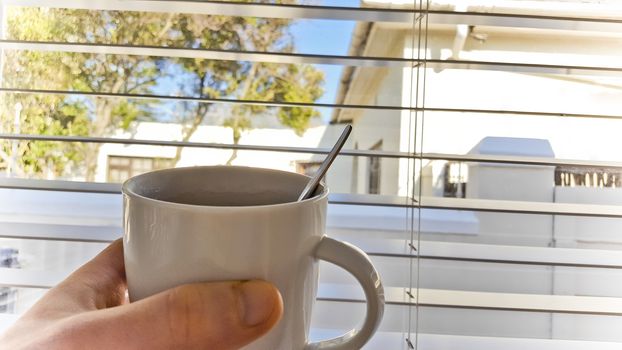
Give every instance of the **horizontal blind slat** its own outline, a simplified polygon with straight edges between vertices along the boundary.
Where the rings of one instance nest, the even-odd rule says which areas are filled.
[[[118,226],[106,225],[96,226],[90,225],[62,224],[19,222],[2,222],[0,229],[0,238],[45,240],[74,242],[97,243],[108,243],[122,236],[123,229]]]
[[[286,64],[320,64],[369,67],[410,67],[414,61],[407,58],[350,56],[270,52],[239,51],[189,48],[164,47],[156,46],[94,43],[48,42],[16,40],[0,40],[0,48],[10,50],[22,50],[46,52],[84,53],[95,54],[151,56],[219,60],[277,63]]]
[[[582,118],[607,119],[618,119],[622,120],[622,115],[593,114],[566,112],[567,111],[554,112],[519,110],[480,109],[466,108],[422,107],[417,107],[382,105],[364,105],[354,104],[320,103],[286,102],[232,99],[218,98],[206,98],[187,96],[178,96],[151,94],[132,94],[82,91],[62,90],[31,89],[8,87],[0,87],[0,92],[22,94],[64,95],[79,96],[86,96],[110,98],[123,98],[132,99],[182,101],[210,103],[241,104],[282,107],[320,107],[342,109],[385,110],[412,111],[437,112],[462,113],[509,115]]]
[[[121,184],[113,183],[105,183],[85,182],[61,180],[45,180],[33,179],[11,178],[0,177],[0,188],[18,189],[35,190],[71,192],[103,193],[108,194],[121,194]]]
[[[333,103],[314,103],[292,102],[268,101],[218,98],[207,98],[187,96],[155,95],[157,94],[131,94],[83,91],[55,90],[48,90],[1,87],[0,92],[26,94],[63,95],[100,97],[111,98],[124,98],[133,99],[156,100],[184,101],[210,103],[243,104],[282,107],[308,107],[312,108],[323,107],[329,108],[352,109],[391,110],[417,110],[417,108],[412,108],[399,106],[381,105],[331,104]],[[618,118],[622,119],[622,116],[610,116],[613,118]],[[558,115],[567,116],[565,112]]]
[[[511,62],[440,59],[415,59],[391,57],[374,57],[284,53],[276,53],[241,51],[231,51],[207,49],[194,49],[133,45],[90,43],[46,42],[15,40],[0,40],[0,48],[11,50],[25,50],[47,52],[85,53],[98,54],[152,56],[217,60],[225,60],[290,64],[316,64],[339,65],[359,67],[391,67],[402,68],[414,65],[422,65],[427,68],[438,70],[449,69],[476,70],[546,74],[566,75],[615,76],[622,76],[622,67],[591,66],[543,64]]]
[[[71,271],[34,270],[10,268],[0,268],[0,286],[20,288],[36,288],[47,289],[51,288],[59,283],[71,273]]]
[[[458,12],[454,11],[410,9],[369,8],[330,6],[320,6],[250,3],[211,1],[175,1],[175,6],[171,6],[171,1],[153,0],[149,1],[115,0],[104,1],[100,0],[88,1],[62,0],[4,0],[9,5],[31,6],[93,10],[144,11],[169,13],[173,12],[235,16],[250,16],[270,18],[304,19],[316,19],[400,23],[410,25],[420,16],[425,15],[428,24],[464,24],[486,26],[532,28],[563,30],[590,31],[619,33],[622,20],[615,18],[601,18],[574,16],[535,15],[506,13],[486,13],[470,11]]]
[[[169,13],[183,13],[213,15],[253,17],[293,19],[315,19],[336,20],[411,23],[419,11],[415,11],[407,9],[381,9],[335,6],[255,3],[251,2],[202,1],[175,1],[175,5],[171,6],[171,1],[121,1],[117,0],[103,1],[99,0],[91,1],[59,0],[55,1],[45,0],[6,0],[6,4],[24,6],[58,8],[93,10],[138,11]]]
[[[431,209],[444,209],[467,210],[490,212],[498,212],[528,214],[563,215],[597,217],[622,218],[622,207],[611,205],[600,205],[590,204],[590,205],[570,203],[557,203],[518,201],[479,199],[467,198],[469,199],[429,197],[421,197],[421,207]]]
[[[537,339],[531,338],[480,336],[459,335],[451,334],[433,334],[419,333],[417,336],[419,347],[429,349],[450,349],[473,350],[491,350],[495,349],[512,350],[536,349],[543,350],[616,350],[620,348],[620,343],[614,342],[579,340],[551,339]],[[387,334],[386,337],[393,336],[397,338],[398,334],[392,335]]]
[[[385,296],[386,304],[391,305],[458,308],[485,310],[534,312],[595,315],[622,316],[622,298],[530,294],[479,292],[419,288],[416,292],[413,288],[411,293],[408,288],[385,287]],[[353,285],[323,283],[319,285],[318,300],[340,302],[364,302],[364,297],[359,286]]]
[[[399,258],[416,258],[432,260],[446,260],[491,263],[505,263],[527,265],[537,265],[596,268],[622,269],[622,251],[580,248],[575,248],[516,246],[497,244],[487,244],[448,242],[421,240],[419,244],[421,252],[416,251],[409,245],[411,241],[399,239],[381,239],[359,238],[351,234],[346,239],[372,256],[377,256]]]
[[[616,161],[582,160],[561,159],[542,157],[535,157],[502,155],[468,154],[464,155],[454,154],[430,153],[414,154],[396,151],[366,150],[342,150],[339,155],[346,156],[392,158],[408,158],[419,159],[490,163],[523,165],[544,166],[560,166],[622,169],[622,162]],[[232,149],[252,151],[264,151],[317,154],[328,154],[331,150],[327,148],[313,148],[278,146],[252,145],[173,141],[116,138],[106,137],[70,136],[23,134],[0,134],[0,139],[12,140],[37,141],[78,142],[161,146],[203,148]]]
[[[530,265],[561,266],[571,267],[590,268],[622,269],[622,252],[610,250],[593,249],[553,248],[465,243],[427,241],[421,241],[422,253],[418,253],[411,248],[408,240],[359,238],[349,235],[343,238],[359,247],[372,256],[400,258],[416,258],[432,260],[441,260]],[[3,222],[0,231],[0,237],[7,238],[84,242],[107,243],[121,237],[122,231],[121,226],[107,225],[61,224],[43,223]],[[329,235],[333,229],[329,227]]]
[[[614,161],[582,160],[559,159],[555,158],[537,157],[502,155],[493,155],[479,154],[475,155],[467,154],[463,155],[434,153],[422,153],[418,158],[433,160],[442,160],[468,162],[494,163],[503,164],[529,165],[540,166],[558,166],[581,167],[585,167],[622,168],[622,162]]]
[[[408,289],[395,287],[385,286],[385,296],[387,305],[415,305],[431,307],[443,307],[496,310],[538,312],[622,316],[622,298],[555,295],[546,295],[507,293],[478,292],[419,288],[418,293],[418,303],[407,293]],[[32,271],[21,269],[0,268],[0,285],[7,286],[35,288],[50,288],[57,284],[68,275],[70,271]],[[342,284],[320,283],[318,291],[318,300],[340,302],[363,302],[364,298],[359,286]]]
[[[614,342],[583,340],[550,339],[536,338],[526,338],[502,336],[488,336],[461,335],[441,333],[430,333],[418,332],[416,336],[405,332],[386,331],[380,330],[372,337],[365,349],[374,350],[397,349],[413,349],[416,343],[419,349],[450,349],[473,350],[523,350],[527,349],[550,350],[620,350],[620,343]],[[311,328],[311,339],[325,339],[339,336],[350,329],[333,329]],[[406,338],[413,344],[413,348],[407,347]]]
[[[407,207],[411,208],[463,210],[489,212],[525,214],[560,215],[594,217],[622,218],[622,207],[613,205],[539,202],[465,198],[433,197],[424,196],[419,197],[421,203],[417,203],[413,200],[409,204],[406,197],[377,196],[385,200],[381,202],[375,202],[372,196],[366,196],[336,193],[329,196],[329,202],[335,204],[368,205],[382,205],[396,207]]]
[[[435,197],[422,196],[419,204],[412,198],[397,196],[371,195],[332,193],[329,197],[329,203],[335,204],[373,206],[381,206],[403,208],[443,209],[525,214],[559,215],[589,217],[622,218],[622,207],[611,205],[543,202],[498,200],[486,199]],[[56,191],[65,191],[64,187],[68,186],[70,192],[109,193],[120,193],[120,185],[67,181],[0,178],[0,188],[51,190]]]
[[[151,140],[139,139],[128,139],[104,137],[74,136],[31,135],[21,134],[0,134],[0,139],[17,140],[33,140],[48,141],[71,142],[108,143],[134,145],[169,146],[174,147],[191,147],[206,148],[229,149],[256,151],[284,152],[293,153],[322,154],[328,154],[331,150],[327,148],[315,148],[257,145],[231,144],[192,142]],[[390,158],[408,158],[408,153],[403,152],[381,151],[372,150],[368,151],[356,150],[345,150],[340,152],[340,155],[365,156],[383,157]]]

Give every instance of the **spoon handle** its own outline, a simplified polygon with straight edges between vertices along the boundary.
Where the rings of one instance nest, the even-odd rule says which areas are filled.
[[[300,201],[307,199],[311,197],[315,191],[320,181],[323,177],[327,171],[342,148],[351,132],[352,128],[352,125],[347,125],[343,131],[341,135],[332,149],[323,162],[318,170],[315,174],[309,181],[303,190],[298,199]]]

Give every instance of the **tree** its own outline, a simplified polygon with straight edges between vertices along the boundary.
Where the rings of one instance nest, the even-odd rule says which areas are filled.
[[[314,102],[322,95],[323,73],[310,65],[289,65],[260,62],[226,61],[213,61],[190,59],[180,59],[179,61],[185,71],[193,76],[194,85],[189,89],[193,95],[202,98],[234,98],[240,100],[291,102]],[[179,31],[183,34],[184,46],[196,45],[207,48],[223,50],[267,52],[293,52],[294,48],[293,38],[288,31],[290,20],[282,19],[254,18],[237,17],[233,19],[223,16],[183,16],[179,22]],[[298,107],[282,107],[269,111],[266,106],[247,104],[237,104],[229,110],[230,116],[224,120],[223,126],[231,128],[233,144],[238,144],[243,131],[252,128],[252,116],[268,112],[275,113],[282,124],[295,130],[297,134],[302,134],[308,127],[310,119],[319,115],[315,109]],[[197,104],[184,115],[184,127],[182,131],[182,141],[188,141],[207,115],[215,110],[213,104]],[[231,164],[238,154],[235,148],[226,164]],[[177,162],[181,156],[182,149],[178,147],[174,161]]]
[[[106,11],[89,11],[81,10],[17,7],[10,10],[8,17],[8,34],[11,39],[24,40],[61,42],[69,41],[107,43],[134,43],[138,44],[155,42],[165,37],[171,22],[166,20],[166,15],[132,12]],[[127,94],[149,92],[160,76],[158,65],[161,59],[137,56],[46,52],[22,52],[22,62],[29,74],[16,86],[30,88],[70,90]],[[89,120],[87,134],[96,137],[108,136],[121,127],[127,127],[131,121],[146,115],[141,103],[133,100],[97,97],[80,101],[88,110]],[[101,143],[88,143],[83,146],[83,164],[86,180],[90,181],[94,180],[97,163],[97,156]],[[54,80],[48,80],[50,73],[57,76]]]
[[[17,132],[12,125],[17,106],[21,107],[19,124],[21,133],[44,135],[86,135],[88,128],[88,119],[85,106],[76,103],[67,104],[57,96],[11,95],[5,94],[0,105],[0,112],[3,130],[10,132]],[[58,176],[69,175],[83,160],[84,153],[79,144],[53,142],[49,141],[5,141],[0,148],[0,168],[11,168],[11,172],[21,177],[45,176],[54,178]]]
[[[5,132],[47,135],[87,135],[89,122],[85,106],[78,102],[65,101],[65,96],[17,94],[3,93],[0,102],[0,128]],[[54,177],[68,175],[83,161],[84,153],[79,144],[42,141],[5,141],[0,146],[0,168],[7,169],[21,177]],[[49,62],[60,60],[64,54],[52,53],[5,51],[3,55],[4,62],[2,75],[4,86],[36,87],[44,82],[47,89],[62,85],[70,66],[64,65],[55,70],[49,69]],[[9,22],[9,28],[14,28],[13,23]],[[19,117],[16,124],[14,118]]]
[[[47,52],[25,53],[29,58],[24,60],[32,74],[17,87],[51,89],[68,89],[89,92],[100,92],[122,94],[145,94],[153,92],[157,86],[161,91],[164,78],[173,70],[191,77],[192,84],[183,88],[183,92],[205,98],[230,98],[292,102],[313,102],[322,95],[323,74],[310,65],[279,65],[269,63],[195,59],[174,59],[158,57]],[[61,9],[47,9],[20,7],[9,11],[9,38],[21,40],[145,45],[211,49],[286,52],[293,52],[293,40],[288,32],[290,20],[182,14],[173,14]],[[86,98],[78,100],[86,109],[88,117],[88,134],[95,137],[108,136],[121,127],[127,127],[136,119],[153,117],[152,112],[145,104],[132,99],[114,98]],[[270,113],[277,116],[283,125],[293,128],[298,133],[304,132],[310,120],[319,113],[311,108],[270,108],[253,105],[237,105],[231,109],[232,115],[223,124],[232,129],[234,143],[238,143],[242,132],[252,127],[252,115]],[[188,104],[188,109],[181,114],[183,142],[189,140],[208,114],[214,112],[216,105],[207,103]],[[87,180],[94,180],[99,143],[84,145],[84,167]],[[59,73],[50,81],[41,78],[50,74],[50,67],[55,67]],[[64,98],[65,105],[76,103],[76,99]],[[178,149],[175,164],[179,159],[182,152]],[[229,164],[237,155],[233,152]]]

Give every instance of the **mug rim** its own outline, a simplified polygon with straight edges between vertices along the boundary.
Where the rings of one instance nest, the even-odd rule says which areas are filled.
[[[192,170],[199,171],[203,169],[232,169],[245,170],[262,171],[268,173],[276,173],[288,176],[296,176],[310,179],[310,176],[293,172],[267,168],[263,168],[247,166],[219,165],[212,166],[196,166],[172,168],[162,169],[151,171],[131,177],[122,183],[122,194],[140,200],[152,203],[156,205],[167,206],[178,208],[198,209],[199,208],[214,210],[220,208],[228,210],[235,209],[240,210],[254,208],[271,208],[295,205],[299,205],[321,201],[328,197],[329,191],[323,180],[319,185],[323,188],[320,193],[310,198],[300,201],[293,201],[271,204],[231,206],[204,205],[181,203],[162,200],[148,197],[133,191],[130,187],[134,182],[141,178],[156,175],[160,173],[171,172],[180,172]]]

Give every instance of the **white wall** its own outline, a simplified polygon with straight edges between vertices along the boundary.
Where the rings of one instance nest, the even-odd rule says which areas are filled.
[[[389,112],[381,120],[389,125],[377,125],[378,118],[370,118],[377,112],[368,111],[353,122],[355,130],[363,130],[356,139],[362,145],[373,144],[378,134],[391,136],[383,130],[388,126],[394,127],[392,119],[400,118],[398,147],[392,150],[412,152],[414,142],[423,142],[422,152],[430,153],[465,154],[483,138],[489,136],[548,139],[557,157],[567,159],[604,160],[622,160],[622,140],[619,136],[622,120],[585,118],[571,118],[493,114],[430,112],[420,113],[417,124],[409,111],[403,111],[398,115]],[[622,78],[606,76],[566,75],[551,75],[517,72],[448,69],[442,70],[426,69],[425,74],[425,101],[425,107],[437,107],[580,113],[618,115],[622,98]],[[615,66],[621,59],[622,41],[614,38],[596,40],[588,36],[563,37],[526,31],[498,32],[485,32],[491,28],[479,29],[489,35],[484,43],[469,37],[460,58],[487,61],[506,61]],[[411,106],[417,97],[410,96],[412,71],[407,69],[389,69],[377,91],[368,91],[369,96],[377,95],[376,101],[391,105]],[[433,59],[448,59],[452,54],[454,31],[430,29],[426,54]],[[413,172],[406,160],[399,160],[397,191],[389,194],[407,195],[407,185]],[[403,42],[403,58],[413,57],[412,37],[406,36]],[[420,131],[423,123],[424,133],[414,140],[415,126]],[[415,178],[419,173],[419,165],[414,168]],[[395,178],[384,177],[382,181],[395,181]],[[396,30],[393,35],[400,36],[404,33]],[[359,179],[364,179],[364,173],[359,173]],[[384,36],[375,40],[389,40]],[[383,184],[382,188],[395,189]],[[385,100],[384,96],[393,96]]]
[[[296,135],[293,130],[282,128],[256,128],[242,133],[239,143],[244,144],[264,146],[286,146],[316,148],[327,130],[327,126],[311,127],[301,136]],[[176,147],[136,145],[105,144],[99,149],[96,181],[105,182],[107,175],[108,156],[114,156],[168,158],[174,158]],[[251,151],[239,151],[237,158],[233,161],[233,165],[239,165],[269,168],[291,171],[296,171],[296,161],[307,161],[312,159],[312,154],[277,152]],[[133,129],[128,132],[119,132],[113,137],[155,140],[173,141],[181,139],[181,124],[142,122],[135,124]],[[183,150],[178,166],[212,165],[225,164],[231,155],[231,150],[212,148],[192,148],[188,147]],[[218,126],[209,126],[205,125],[198,128],[189,141],[203,143],[232,144],[232,129]]]
[[[606,249],[622,249],[622,221],[618,219],[580,217],[572,216],[555,216],[555,230],[556,246],[566,247]],[[609,295],[622,296],[622,275],[618,270],[596,269],[574,269],[555,267],[554,293],[573,295]],[[555,187],[555,201],[565,203],[593,204],[612,205],[622,206],[622,188],[581,188]],[[568,316],[554,315],[553,332],[555,337],[582,336],[592,336],[610,328],[612,320],[584,318],[577,320],[568,319]]]
[[[396,151],[400,149],[400,112],[391,110],[376,110],[366,109],[352,122],[353,130],[345,147],[353,149],[356,144],[359,150],[368,151],[379,142],[382,142],[382,151]],[[368,193],[369,175],[368,157],[359,157],[358,162],[344,158],[336,161],[327,179],[332,190],[336,192],[353,193]],[[400,87],[395,83],[401,81],[401,69],[388,69],[374,100],[369,103],[373,105],[390,105],[399,106],[401,102]],[[380,194],[395,195],[398,191],[398,160],[393,158],[381,158],[380,163],[381,170],[380,183]],[[335,141],[337,137],[328,137],[324,139]],[[351,173],[356,174],[357,180],[353,181]],[[343,126],[334,125],[342,129]]]
[[[550,167],[518,166],[477,163],[469,164],[469,180],[466,186],[466,198],[546,202],[553,202],[553,184],[554,168]],[[512,244],[542,246],[548,246],[552,240],[553,217],[549,215],[523,215],[488,212],[477,212],[480,230],[479,234],[482,240],[487,240],[493,235],[502,240],[507,244]]]
[[[564,247],[622,249],[622,220],[618,219],[569,216],[555,216],[555,234],[557,246]],[[622,206],[622,188],[601,188],[555,187],[555,201],[562,203],[594,204]]]
[[[619,115],[622,98],[622,79],[602,76],[546,75],[516,72],[427,69],[425,107],[473,108]],[[422,152],[456,154],[466,154],[482,139],[490,136],[541,139],[548,140],[556,158],[622,161],[621,120],[466,113],[425,112]],[[622,297],[622,274],[619,270],[441,261],[422,261],[418,267],[420,288],[432,288],[517,293],[613,296]],[[446,308],[420,308],[418,333],[461,334],[473,336],[545,338],[609,341],[622,341],[619,331],[622,321],[617,317],[450,309]],[[489,244],[492,250],[495,244],[531,247],[622,248],[622,225],[619,219],[601,219],[560,216],[493,213],[475,213],[478,229],[477,235],[462,235],[447,233],[423,233],[420,248],[424,255],[427,240]],[[620,39],[594,40],[589,37],[562,38],[516,31],[511,33],[491,33],[487,42],[481,43],[469,38],[461,57],[465,59],[617,66],[622,50]],[[554,167],[470,164],[467,194],[469,198],[622,205],[621,189],[577,188],[554,188]],[[389,283],[405,286],[417,277],[404,261],[375,257],[374,261]],[[385,77],[378,95],[390,94],[401,88],[402,105],[407,106],[415,99],[410,96],[410,69],[405,69],[400,78],[390,75]],[[428,58],[450,58],[454,31],[432,31],[429,40]],[[410,112],[400,114],[400,151],[411,152],[415,125],[420,131],[421,123],[415,123]],[[402,310],[389,308],[382,330],[398,331],[407,324],[408,314]],[[441,174],[442,162],[436,162],[425,170],[429,172],[424,195],[440,195],[435,184]],[[398,178],[398,195],[408,194],[406,183],[413,172],[418,176],[419,167],[412,169],[405,160],[400,162]],[[356,307],[340,306],[335,315],[357,314]],[[369,119],[359,118],[354,122],[354,128],[374,127]],[[342,322],[345,329],[347,320],[323,314],[323,321]],[[410,38],[405,38],[404,57],[411,57]]]

